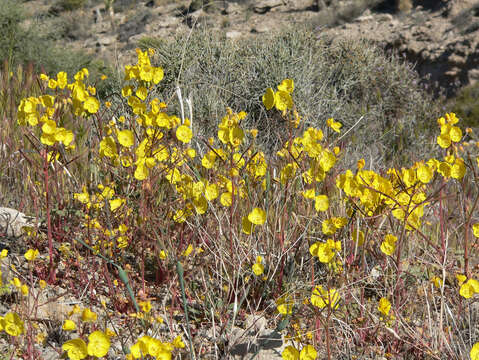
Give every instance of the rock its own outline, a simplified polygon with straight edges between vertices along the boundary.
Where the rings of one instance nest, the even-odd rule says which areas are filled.
[[[283,0],[264,0],[262,1],[261,1],[255,5],[254,6],[254,11],[259,14],[263,14],[269,11],[273,8],[278,7],[284,5],[284,4]]]
[[[11,237],[18,238],[23,235],[23,227],[35,227],[34,217],[30,217],[22,213],[17,210],[5,207],[0,207],[0,233],[4,234],[7,237]]]
[[[329,37],[333,43],[339,39],[365,38],[388,51],[394,51],[416,65],[416,70],[428,85],[438,84],[437,89],[446,88],[445,95],[450,98],[461,87],[477,81],[476,70],[479,65],[479,2],[475,0],[442,0],[422,2],[415,0],[373,0],[369,1],[345,0],[230,0],[226,1],[202,0],[183,0],[173,1],[151,0],[136,1],[130,0],[115,0],[114,5],[114,21],[118,26],[112,29],[103,5],[90,6],[85,14],[91,18],[92,25],[90,38],[74,38],[73,48],[82,49],[86,48],[95,49],[105,57],[118,61],[121,66],[130,63],[136,57],[127,54],[137,45],[136,41],[144,36],[169,38],[177,33],[193,28],[207,27],[222,28],[228,38],[235,39],[242,37],[260,36],[267,32],[277,32],[288,24],[313,23],[320,29],[322,38]],[[43,11],[50,10],[57,15],[62,17],[62,9],[48,6]],[[116,36],[115,46],[111,46],[112,40],[111,36]]]
[[[256,315],[248,315],[245,321],[245,329],[248,331],[260,332],[266,329],[268,324],[266,319],[264,316]]]
[[[235,334],[237,340],[231,348],[230,353],[234,359],[242,359],[254,357],[255,359],[262,360],[278,360],[282,359],[281,354],[285,347],[281,334],[273,330],[265,329],[254,334],[250,334],[246,335],[246,330],[238,329]]]
[[[67,299],[67,293],[66,289],[56,288],[47,290],[29,289],[33,292],[36,292],[35,296],[38,297],[38,306],[36,310],[36,317],[40,319],[44,319],[56,322],[61,324],[68,316],[68,314],[72,309],[74,304],[79,303],[70,298]],[[54,296],[62,293],[62,297]]]
[[[365,38],[385,49],[397,51],[412,63],[416,64],[415,69],[428,84],[437,84],[434,89],[438,93],[444,88],[446,97],[451,97],[455,95],[458,89],[471,83],[471,79],[476,76],[474,72],[479,67],[479,51],[475,50],[479,48],[479,26],[475,26],[479,21],[479,6],[478,2],[453,0],[446,2],[438,2],[422,8],[412,8],[407,10],[409,1],[401,1],[408,13],[403,12],[400,16],[365,11],[356,21],[345,24],[341,27],[332,27],[322,31],[321,35],[329,37],[333,43],[343,38]]]
[[[261,34],[262,33],[266,33],[270,31],[271,30],[270,26],[266,23],[260,23],[252,28],[251,31],[253,33]]]
[[[226,33],[226,37],[230,39],[236,39],[241,37],[242,35],[242,33],[238,31],[229,31]]]
[[[109,35],[111,36],[106,36],[99,38],[97,44],[100,46],[109,46],[113,44],[117,41],[116,38],[116,36],[113,36]]]

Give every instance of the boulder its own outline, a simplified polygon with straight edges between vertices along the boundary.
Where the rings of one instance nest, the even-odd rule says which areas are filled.
[[[0,207],[0,234],[7,237],[12,237],[17,238],[23,235],[23,228],[27,226],[35,227],[34,217],[30,217],[19,211],[11,208],[4,207]]]

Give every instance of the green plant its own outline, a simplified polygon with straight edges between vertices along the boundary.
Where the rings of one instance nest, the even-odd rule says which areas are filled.
[[[465,125],[471,127],[475,128],[479,127],[479,83],[468,86],[460,90],[456,97],[450,101],[450,105],[454,112],[457,113],[460,118],[463,119]]]
[[[56,11],[71,11],[79,9],[83,7],[87,2],[87,0],[57,0],[57,1],[54,5],[55,12]]]

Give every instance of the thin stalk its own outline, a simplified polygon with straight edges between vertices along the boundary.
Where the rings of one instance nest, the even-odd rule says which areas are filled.
[[[43,153],[44,166],[43,171],[44,169],[44,175],[45,195],[46,205],[47,227],[47,232],[49,251],[49,276],[48,280],[49,284],[53,284],[55,277],[55,272],[53,266],[53,243],[51,221],[50,207],[49,184],[49,178],[48,169],[49,165],[48,158],[48,146]]]
[[[182,295],[183,306],[185,315],[186,323],[186,328],[189,342],[190,346],[190,351],[191,359],[195,360],[196,359],[191,335],[189,321],[187,304],[186,299],[184,280],[184,271],[182,266],[180,262],[178,260],[177,265],[177,271],[179,278]]]

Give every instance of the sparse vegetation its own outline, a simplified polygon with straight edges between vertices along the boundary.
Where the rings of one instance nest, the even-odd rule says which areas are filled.
[[[450,101],[451,106],[454,112],[456,112],[464,121],[465,126],[475,128],[479,128],[479,84],[478,83],[461,89],[456,97]]]
[[[136,63],[125,67],[121,82],[86,66],[74,72],[40,73],[42,57],[37,58],[39,66],[24,65],[26,58],[9,45],[0,78],[0,202],[34,215],[10,250],[0,248],[0,346],[8,358],[41,359],[47,347],[66,360],[89,360],[111,356],[129,359],[228,359],[239,346],[249,359],[262,349],[245,346],[264,329],[283,346],[276,348],[284,360],[329,359],[479,359],[479,187],[479,136],[453,112],[438,114],[439,105],[421,89],[411,68],[367,43],[337,42],[318,38],[304,29],[289,30],[258,40],[231,42],[210,32],[197,32],[169,41],[148,37],[141,41]],[[12,27],[15,37],[25,30]],[[54,321],[44,307],[54,309]],[[18,35],[17,43],[30,40]]]

